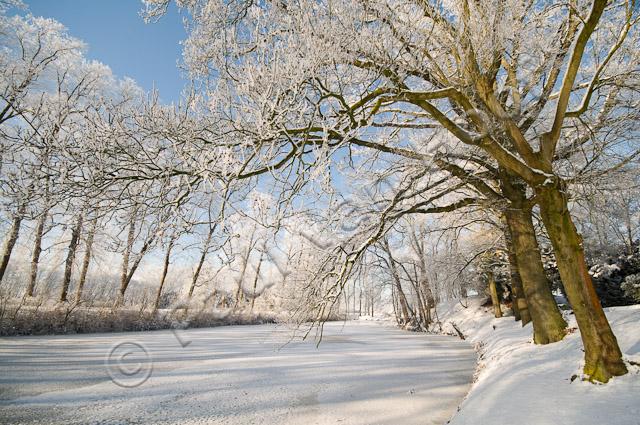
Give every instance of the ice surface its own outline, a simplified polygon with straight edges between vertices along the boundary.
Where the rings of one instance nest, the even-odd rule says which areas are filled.
[[[382,323],[327,323],[323,341],[317,349],[314,341],[295,340],[284,346],[290,336],[290,330],[272,325],[195,329],[180,332],[181,344],[170,331],[66,336],[4,338],[0,340],[0,421],[7,423],[79,423],[254,424],[444,424],[468,391],[475,366],[476,354],[469,344],[452,337],[405,332]],[[148,380],[136,388],[123,388],[110,381],[105,364],[105,358],[113,345],[121,342],[136,342],[144,345],[153,361],[153,371]],[[125,371],[136,372],[140,357],[135,353],[125,358]],[[149,363],[143,363],[141,373]]]

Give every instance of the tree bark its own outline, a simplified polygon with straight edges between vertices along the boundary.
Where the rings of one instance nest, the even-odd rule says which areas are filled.
[[[42,250],[42,241],[45,227],[48,216],[48,210],[44,210],[39,218],[36,226],[35,233],[34,247],[32,253],[31,265],[30,278],[26,293],[28,297],[33,297],[34,292],[37,281],[37,278],[39,266],[39,261]]]
[[[76,303],[79,303],[81,300],[84,287],[86,280],[87,275],[91,260],[93,243],[97,226],[97,217],[94,217],[91,222],[91,226],[87,235],[85,250],[85,254],[83,260],[81,271],[76,292]]]
[[[552,185],[537,186],[536,192],[541,210],[541,215],[554,249],[560,275],[579,327],[585,353],[584,373],[593,381],[607,382],[611,377],[623,375],[628,372],[615,336],[604,313],[587,269],[581,237],[577,231],[568,209],[568,200],[563,182]]]
[[[17,241],[23,218],[26,211],[26,202],[21,202],[13,219],[11,228],[5,244],[0,265],[0,283],[1,283],[8,266],[11,255]]]
[[[160,282],[155,299],[154,304],[153,312],[155,313],[158,309],[161,296],[163,288],[168,272],[170,261],[170,257],[172,249],[176,239],[176,237],[174,234],[169,241],[165,254],[164,261],[163,270]]]
[[[242,259],[243,263],[241,273],[238,280],[238,284],[235,296],[234,311],[238,306],[239,302],[243,299],[243,283],[247,268],[249,263],[249,259],[254,246],[255,227],[250,238],[246,252]]]
[[[204,263],[210,246],[211,240],[216,228],[216,224],[215,226],[210,227],[198,264],[194,272],[188,294],[188,297],[191,298],[195,288]]]
[[[531,207],[527,201],[524,186],[517,184],[514,176],[502,174],[501,179],[502,192],[509,201],[509,206],[504,212],[512,243],[527,305],[533,326],[534,340],[535,344],[547,344],[562,340],[566,334],[566,324],[551,292],[550,286],[543,265],[533,223]]]
[[[534,339],[535,344],[547,344],[562,340],[566,334],[566,323],[561,314],[551,292],[549,283],[544,270],[530,210],[524,209],[508,208],[505,213],[508,221],[517,258],[518,270],[522,280],[523,288],[528,308],[533,323]]]
[[[140,253],[138,253],[129,271],[126,275],[126,277],[123,285],[121,285],[121,293],[120,295],[123,302],[124,296],[133,276],[135,273],[145,255],[155,240],[155,235],[146,240],[141,249]]]
[[[495,279],[492,271],[488,271],[487,275],[489,286],[490,294],[494,310],[494,316],[497,318],[501,318],[502,314],[499,297],[498,296]]]
[[[262,264],[264,251],[261,251],[258,264],[256,270],[256,272],[253,284],[253,291],[250,310],[252,313],[253,311],[256,297],[257,283],[259,279],[259,276],[261,265]]]
[[[398,300],[400,305],[402,316],[402,324],[405,325],[411,321],[411,317],[415,317],[415,314],[409,306],[406,296],[402,287],[401,281],[396,266],[389,244],[387,239],[385,238],[382,245],[387,255],[389,263],[389,267],[393,278],[396,290],[398,294]]]
[[[67,298],[68,290],[71,279],[73,265],[78,244],[80,232],[81,232],[83,221],[83,214],[79,214],[77,219],[76,224],[72,230],[70,243],[69,244],[67,256],[65,264],[65,269],[59,301],[62,302],[66,302]]]
[[[123,259],[121,273],[120,287],[118,295],[116,302],[116,306],[122,305],[124,301],[124,296],[128,285],[128,281],[129,261],[135,238],[135,230],[137,210],[135,207],[132,214],[128,232],[127,243],[125,250],[123,254]]]
[[[527,302],[525,297],[523,285],[519,270],[517,255],[514,247],[510,230],[506,218],[505,219],[505,227],[504,232],[508,255],[512,290],[512,299],[514,314],[516,321],[520,320],[523,327],[531,321],[531,317],[528,308]]]

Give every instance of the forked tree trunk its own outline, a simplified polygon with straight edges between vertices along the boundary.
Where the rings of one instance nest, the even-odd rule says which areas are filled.
[[[489,271],[487,275],[489,286],[490,294],[494,310],[494,315],[497,319],[502,317],[502,313],[495,280],[493,273]]]
[[[202,252],[199,261],[192,277],[192,281],[188,293],[188,297],[191,298],[195,289],[200,274],[208,253],[213,235],[217,226],[217,224],[209,228],[206,240],[204,244]]]
[[[79,214],[75,225],[72,230],[70,243],[69,244],[67,256],[65,264],[65,269],[59,301],[62,302],[67,302],[67,295],[73,269],[73,265],[78,244],[80,232],[81,232],[83,221],[83,215]]]
[[[0,283],[1,283],[8,266],[11,255],[17,241],[23,218],[26,211],[26,203],[22,202],[19,206],[17,211],[13,218],[11,228],[7,237],[0,262]]]
[[[91,225],[89,229],[89,233],[87,235],[85,250],[85,254],[83,260],[81,271],[76,292],[76,303],[79,303],[81,300],[84,287],[86,280],[87,275],[91,260],[93,243],[97,226],[97,217],[94,217],[91,222]]]
[[[124,297],[128,284],[128,280],[129,262],[134,243],[135,235],[135,230],[137,210],[138,209],[134,208],[129,225],[127,240],[127,244],[123,253],[123,259],[121,273],[120,286],[116,301],[116,306],[121,306],[124,302]]]
[[[402,324],[406,324],[410,323],[412,317],[416,318],[414,311],[410,308],[405,294],[403,289],[398,271],[387,239],[385,238],[382,245],[388,257],[389,265],[390,270],[393,278],[396,290],[398,294],[398,300],[400,305],[402,316]]]
[[[124,297],[127,289],[136,271],[145,255],[151,247],[155,239],[155,236],[153,236],[144,242],[140,252],[137,255],[130,269],[126,275],[124,280],[121,285],[121,290],[119,296],[119,302],[122,303],[124,302]]]
[[[509,199],[510,205],[504,212],[514,250],[529,313],[533,324],[534,340],[535,344],[547,344],[562,340],[566,334],[566,324],[551,292],[550,285],[545,273],[533,223],[531,207],[527,202],[523,187],[514,183],[514,179],[508,175],[501,178],[502,193]]]
[[[570,303],[573,309],[581,335],[585,353],[584,373],[593,381],[607,382],[611,377],[627,374],[627,369],[622,359],[622,355],[615,336],[604,313],[587,269],[581,237],[577,231],[568,209],[568,200],[562,184],[555,186],[543,186],[536,189],[541,211],[541,215],[554,249],[560,275]]]
[[[240,301],[242,301],[244,297],[243,284],[246,273],[247,268],[249,264],[249,260],[252,250],[254,246],[254,241],[255,229],[254,227],[254,231],[251,235],[247,249],[245,254],[242,259],[243,263],[242,270],[238,280],[238,285],[236,291],[235,296],[234,311],[238,306]]]
[[[161,296],[163,288],[168,272],[170,261],[170,255],[176,239],[177,239],[175,235],[173,235],[168,243],[167,249],[165,253],[164,261],[163,270],[159,286],[156,295],[156,299],[155,297],[153,312],[155,313],[158,309]]]

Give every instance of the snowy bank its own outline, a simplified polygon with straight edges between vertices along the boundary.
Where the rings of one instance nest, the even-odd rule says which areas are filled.
[[[468,299],[467,309],[458,301],[440,305],[438,311],[443,333],[457,334],[452,323],[475,345],[479,355],[479,361],[475,384],[449,423],[455,425],[479,425],[499,424],[512,421],[525,425],[556,425],[560,424],[603,425],[640,425],[640,357],[640,305],[605,309],[626,360],[635,364],[629,364],[629,374],[612,380],[607,385],[596,385],[581,380],[583,350],[573,314],[566,317],[572,332],[561,342],[545,346],[533,345],[531,325],[522,328],[520,322],[514,322],[513,317],[493,318],[490,310],[481,306],[481,299]]]

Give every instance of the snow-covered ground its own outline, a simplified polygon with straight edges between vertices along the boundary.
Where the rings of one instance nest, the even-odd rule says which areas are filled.
[[[39,337],[0,338],[0,423],[66,423],[123,424],[135,423],[190,424],[443,424],[449,419],[469,389],[477,356],[469,344],[452,337],[405,332],[384,323],[327,323],[323,341],[317,349],[314,342],[294,341],[283,347],[290,335],[290,330],[269,325],[185,330],[175,336],[171,331]],[[124,343],[115,350],[107,367],[104,361],[113,346]],[[109,371],[121,385],[141,385],[129,388],[117,386],[109,377]],[[147,349],[150,360],[145,360],[140,347]],[[152,362],[153,368],[148,380],[143,381]],[[121,364],[116,360],[129,351]]]
[[[537,346],[532,343],[531,324],[523,328],[510,317],[495,319],[487,309],[481,307],[478,298],[468,300],[468,309],[457,302],[441,305],[438,310],[445,332],[455,333],[451,321],[476,345],[481,355],[477,379],[459,411],[451,421],[452,425],[500,424],[513,422],[523,425],[567,425],[571,424],[590,425],[640,425],[640,368],[630,365],[630,374],[611,380],[607,385],[595,385],[581,380],[581,370],[583,353],[579,334],[577,330],[558,343],[545,346]],[[605,309],[626,359],[636,363],[640,361],[640,305]],[[570,328],[576,328],[575,320],[571,314],[568,318]]]

